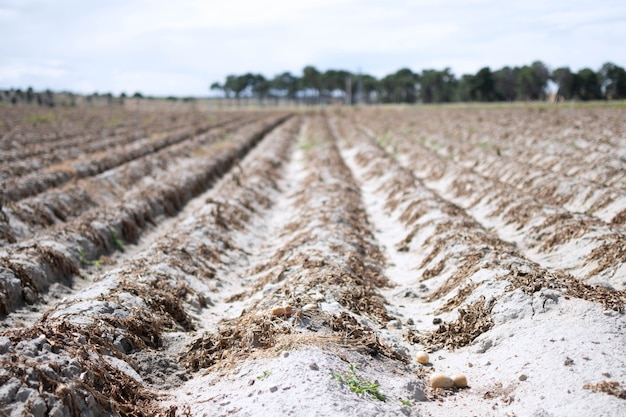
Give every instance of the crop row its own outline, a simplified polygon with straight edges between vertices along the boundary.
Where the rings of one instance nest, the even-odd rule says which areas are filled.
[[[94,260],[116,248],[118,240],[134,243],[143,229],[162,215],[174,215],[187,201],[205,191],[213,182],[227,171],[242,157],[269,131],[285,119],[284,115],[242,128],[233,138],[211,144],[199,155],[186,164],[184,170],[176,175],[162,175],[160,183],[146,184],[125,194],[124,198],[92,212],[88,212],[65,224],[63,228],[5,247],[0,253],[0,262],[2,266],[2,290],[0,294],[0,313],[5,314],[26,302],[33,303],[41,292],[53,282],[64,282],[77,273],[81,263]]]

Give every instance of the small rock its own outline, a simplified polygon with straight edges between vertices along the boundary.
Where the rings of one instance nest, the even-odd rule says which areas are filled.
[[[292,307],[288,305],[289,306],[281,307],[277,307],[272,310],[272,315],[277,316],[287,316],[292,315],[293,311]]]
[[[69,415],[70,415],[69,410],[66,406],[62,404],[58,403],[54,404],[49,412],[49,417],[63,417]]]
[[[321,301],[325,301],[326,297],[322,294],[318,292],[318,293],[313,294],[312,299],[319,302]]]
[[[456,375],[452,378],[454,386],[458,388],[466,388],[468,385],[466,376],[462,374],[457,374],[459,375]]]
[[[8,352],[11,347],[11,343],[9,338],[4,336],[2,337],[0,337],[0,354],[4,354],[4,353]]]
[[[273,393],[277,391],[278,389],[277,385],[272,387],[268,390]]]
[[[419,351],[416,355],[417,362],[424,365],[429,363],[429,356],[426,352],[422,351]]]
[[[289,357],[289,352],[283,352],[283,357],[285,358]]]
[[[29,408],[32,416],[35,417],[44,417],[46,414],[47,410],[47,406],[43,398],[39,397],[34,397],[29,403]]]
[[[453,379],[442,373],[435,373],[430,376],[429,381],[431,387],[436,388],[451,388],[455,385]]]
[[[521,381],[526,381],[527,379],[527,375],[523,374],[520,374],[518,378]]]
[[[25,287],[22,292],[23,298],[26,302],[28,304],[34,304],[37,300],[38,297],[36,292],[31,289],[32,288],[26,287]]]
[[[387,323],[386,327],[389,329],[400,329],[402,326],[400,320],[394,319],[396,320],[391,320]]]
[[[410,318],[406,321],[406,325],[410,326],[414,325],[414,320],[411,318]]]
[[[564,362],[564,366],[570,366],[574,364],[574,363],[573,359],[572,359],[568,357],[567,356]]]
[[[32,396],[37,396],[37,392],[35,389],[29,388],[25,385],[22,385],[17,392],[15,396],[15,399],[20,402],[25,402]]]
[[[15,398],[16,393],[20,388],[22,384],[20,380],[14,377],[9,380],[0,386],[0,403],[7,404],[13,402]]]
[[[433,324],[436,325],[438,325],[442,323],[442,319],[440,318],[434,318],[433,320]]]
[[[310,362],[309,367],[311,370],[318,371],[319,369],[318,365],[315,363],[311,363]]]

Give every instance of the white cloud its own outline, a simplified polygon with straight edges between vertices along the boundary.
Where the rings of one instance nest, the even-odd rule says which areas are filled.
[[[19,13],[17,10],[5,8],[0,8],[0,21],[8,21],[15,20],[19,17]]]
[[[54,88],[125,92],[140,90],[146,94],[206,94],[209,83],[223,80],[228,74],[252,71],[271,76],[283,71],[298,73],[306,65],[355,71],[360,67],[365,72],[382,76],[406,66],[415,70],[450,67],[458,75],[487,66],[496,69],[505,65],[524,65],[538,59],[555,66],[568,65],[575,69],[584,66],[596,68],[608,59],[624,67],[626,54],[626,6],[617,1],[558,1],[531,0],[504,3],[493,0],[417,1],[399,0],[392,3],[372,0],[268,0],[264,2],[241,0],[216,1],[180,0],[176,2],[156,0],[118,0],[87,2],[76,0],[0,0],[0,36],[11,41],[0,43],[0,87],[46,84]]]

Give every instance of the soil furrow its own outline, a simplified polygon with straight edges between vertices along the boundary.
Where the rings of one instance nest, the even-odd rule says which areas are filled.
[[[9,234],[16,240],[21,240],[49,226],[66,222],[90,209],[95,210],[109,202],[123,199],[131,190],[150,187],[176,172],[196,154],[202,154],[205,148],[219,140],[223,140],[229,136],[236,136],[236,132],[255,120],[251,120],[235,125],[213,129],[206,133],[195,136],[191,139],[168,147],[126,163],[106,172],[93,177],[73,181],[71,185],[63,186],[17,202],[9,202],[3,210],[8,219]]]
[[[12,179],[4,183],[4,198],[9,201],[15,201],[41,193],[53,187],[57,187],[72,180],[84,178],[96,175],[146,155],[151,154],[170,146],[189,140],[195,136],[200,135],[215,127],[211,124],[191,129],[187,128],[174,134],[153,138],[145,138],[126,145],[118,146],[106,152],[95,153],[88,156],[54,165],[17,179]]]
[[[408,166],[431,188],[465,209],[484,226],[495,231],[503,240],[515,243],[520,251],[527,257],[549,269],[566,271],[581,280],[590,283],[609,285],[619,290],[626,288],[626,284],[622,278],[626,273],[626,235],[620,228],[609,225],[583,213],[572,214],[560,207],[545,204],[509,185],[482,176],[430,150],[417,141],[407,141],[405,134],[388,132],[388,147],[394,149],[403,165]]]
[[[619,220],[626,207],[621,195],[623,126],[620,109],[543,107],[468,108],[417,106],[413,107],[333,106],[301,111],[296,117],[273,111],[232,111],[211,122],[233,122],[153,151],[159,137],[134,143],[143,156],[19,201],[0,200],[0,240],[16,242],[0,247],[0,416],[90,415],[167,416],[211,415],[428,416],[505,415],[510,416],[621,415],[626,377],[623,348],[626,344],[626,236]],[[32,112],[13,108],[3,116],[0,146],[8,156],[24,149],[46,149],[75,139],[79,153],[89,148],[80,138],[92,137],[97,148],[109,140],[91,128],[115,132],[110,114],[82,111]],[[178,122],[189,121],[188,128],[207,125],[206,115],[180,113],[176,122],[166,113],[154,112],[164,120],[151,120],[143,128],[166,132]],[[117,132],[130,135],[134,128],[132,112],[121,112]],[[434,379],[452,388],[435,388]]]
[[[149,111],[141,113],[138,126],[137,111],[120,108],[96,109],[84,109],[76,108],[63,111],[58,109],[38,114],[34,112],[15,122],[17,130],[5,138],[0,155],[0,162],[27,160],[31,157],[54,153],[59,149],[65,149],[71,152],[81,149],[87,151],[92,147],[99,147],[103,144],[113,145],[136,140],[138,135],[146,137],[166,131],[192,126],[197,126],[208,122],[217,122],[230,118],[229,114],[220,112],[209,114],[197,112]],[[21,109],[10,109],[4,108],[2,112],[14,110],[19,113]]]
[[[301,172],[292,179],[289,200],[279,204],[289,215],[276,224],[278,242],[263,250],[267,259],[250,270],[254,281],[246,285],[249,289],[232,297],[230,301],[254,300],[239,316],[218,324],[218,331],[208,332],[191,344],[184,356],[184,362],[192,369],[208,368],[210,373],[181,387],[177,392],[179,401],[188,401],[192,415],[217,409],[221,412],[253,413],[260,403],[268,410],[294,410],[293,395],[309,397],[311,390],[327,390],[333,386],[331,378],[320,374],[320,364],[291,367],[293,373],[302,373],[315,381],[310,388],[305,384],[282,385],[281,390],[293,390],[293,394],[268,397],[251,386],[238,395],[231,390],[242,374],[262,373],[262,363],[283,369],[282,358],[288,358],[292,349],[307,352],[310,361],[323,361],[322,367],[336,366],[342,356],[345,361],[359,361],[364,372],[374,372],[382,367],[406,373],[387,389],[409,399],[425,398],[418,379],[404,367],[408,357],[405,351],[382,340],[376,329],[387,322],[389,318],[378,289],[387,283],[379,268],[383,261],[368,229],[358,190],[340,156],[334,140],[322,117],[314,115],[301,135],[294,160],[302,160]],[[403,407],[399,401],[380,406],[355,398],[362,407],[362,415],[393,415]],[[346,410],[329,403],[327,412],[344,414]],[[210,384],[214,387],[206,392],[196,392],[201,384]],[[331,392],[331,398],[341,394]]]
[[[550,205],[561,206],[569,211],[589,214],[607,223],[621,224],[622,219],[619,214],[626,203],[626,190],[602,185],[575,177],[553,172],[528,163],[520,162],[519,157],[513,158],[502,154],[501,150],[488,142],[473,143],[442,136],[438,136],[435,140],[425,137],[421,142],[431,150],[445,157],[451,155],[455,161],[485,177],[492,178],[511,185],[521,191],[529,193]]]
[[[142,189],[129,193],[120,201],[89,215],[84,215],[68,223],[59,231],[14,244],[4,248],[0,255],[2,265],[0,303],[0,314],[5,315],[24,303],[31,304],[37,301],[38,295],[53,283],[71,284],[71,280],[78,272],[80,267],[94,263],[102,256],[123,248],[124,242],[135,242],[143,230],[160,216],[173,215],[179,211],[189,199],[202,193],[249,151],[264,135],[286,119],[283,115],[261,126],[245,129],[231,142],[219,143],[207,149],[205,154],[200,155],[176,177],[168,176],[148,189]]]
[[[217,258],[226,252],[235,257],[239,249],[231,247],[232,235],[250,226],[245,223],[267,207],[267,192],[273,188],[286,152],[293,137],[294,122],[274,132],[263,142],[259,151],[242,163],[240,172],[234,171],[203,197],[207,202],[185,219],[180,219],[171,232],[160,236],[149,248],[102,276],[99,281],[57,305],[42,318],[40,322],[27,329],[2,332],[3,381],[16,386],[11,395],[21,399],[6,411],[11,413],[43,406],[46,410],[56,410],[63,415],[95,414],[156,415],[173,415],[177,407],[161,407],[157,403],[167,388],[189,378],[189,374],[176,363],[177,344],[183,343],[198,325],[197,317],[203,310],[213,308],[212,293],[219,288],[221,279],[213,266]],[[61,341],[59,337],[69,331],[74,339]],[[23,373],[30,376],[24,380],[19,378]],[[11,357],[20,357],[19,361],[11,361]]]
[[[397,318],[388,329],[394,339],[404,338],[415,345],[415,349],[437,350],[433,364],[423,370],[424,376],[434,372],[475,374],[479,379],[473,392],[460,391],[443,406],[447,414],[488,413],[499,409],[510,394],[524,390],[546,390],[541,380],[529,381],[526,387],[519,386],[519,374],[534,375],[538,372],[548,372],[565,376],[571,371],[561,365],[562,347],[542,350],[541,364],[527,362],[520,368],[506,370],[489,366],[500,356],[524,356],[528,345],[542,345],[554,334],[566,334],[570,326],[581,320],[590,326],[604,320],[604,308],[611,308],[613,320],[591,336],[575,332],[567,336],[570,344],[593,345],[613,345],[611,331],[603,333],[617,323],[622,323],[626,294],[601,287],[582,286],[577,280],[564,274],[551,272],[518,254],[513,247],[484,230],[459,207],[455,208],[432,192],[408,169],[398,164],[397,155],[386,154],[372,138],[365,136],[343,116],[335,121],[338,132],[343,138],[342,151],[359,181],[370,219],[376,227],[376,236],[383,246],[389,262],[385,273],[396,286],[383,292],[391,307],[390,314]],[[596,303],[563,321],[563,311],[572,311],[572,298]],[[530,412],[537,404],[534,399],[518,396],[517,405],[509,410]],[[419,410],[427,415],[440,415],[442,403],[422,403]],[[563,383],[560,388],[583,395],[588,395],[583,386],[572,381]],[[619,367],[619,355],[612,354],[602,366]],[[507,342],[514,335],[524,337],[525,343]],[[555,408],[568,407],[570,400],[563,398]],[[535,331],[536,320],[541,320],[543,331]],[[485,367],[498,376],[485,376]],[[472,406],[460,406],[461,401]]]

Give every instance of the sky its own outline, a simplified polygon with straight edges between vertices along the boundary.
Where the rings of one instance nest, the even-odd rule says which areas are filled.
[[[0,0],[0,89],[33,87],[37,91],[48,89],[81,93],[105,92],[165,96],[208,96],[210,83],[223,82],[228,74],[260,73],[269,78],[287,70],[299,76],[305,66],[312,65],[321,71],[339,69],[370,74],[379,78],[406,66],[414,71],[449,68],[459,77],[487,66],[494,70],[507,66],[523,66],[540,59],[550,68],[567,66],[576,71],[587,66],[597,71],[607,61],[626,68],[626,1],[528,0],[521,1],[483,0],[389,0],[385,1],[353,0],[45,0]]]

